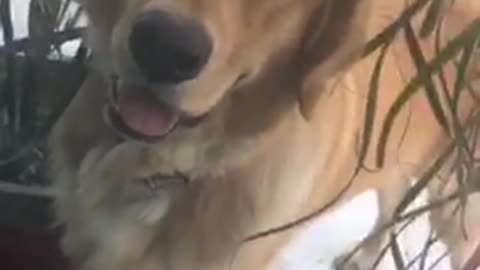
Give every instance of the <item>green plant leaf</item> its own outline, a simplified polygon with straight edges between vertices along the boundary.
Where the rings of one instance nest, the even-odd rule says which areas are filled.
[[[416,37],[413,29],[409,23],[405,27],[405,35],[409,51],[412,57],[416,67],[417,71],[427,95],[431,107],[438,122],[442,127],[447,134],[450,133],[447,117],[446,116],[439,97],[438,92],[433,81],[431,73]]]
[[[371,143],[371,139],[375,121],[375,117],[377,109],[377,103],[379,88],[379,84],[381,76],[383,64],[384,64],[385,56],[388,50],[388,46],[384,45],[381,50],[376,63],[373,70],[372,76],[370,80],[369,89],[365,114],[365,118],[363,128],[362,141],[359,153],[358,165],[358,169],[364,167],[364,162],[367,156],[369,147]]]
[[[406,8],[402,13],[399,18],[392,23],[381,32],[378,34],[371,40],[367,43],[364,49],[363,56],[367,56],[378,49],[383,45],[392,41],[400,30],[417,14],[417,12],[427,5],[427,4],[433,0],[418,0]]]
[[[429,7],[426,15],[424,19],[419,32],[419,36],[422,38],[426,38],[430,36],[435,30],[438,25],[441,21],[447,2],[444,0],[432,0]]]
[[[32,38],[39,38],[49,36],[51,36],[53,32],[55,32],[57,25],[57,18],[59,14],[62,2],[62,0],[30,0],[29,10],[28,25],[29,36]],[[45,40],[37,45],[33,48],[27,51],[29,55],[38,58],[42,58],[49,54],[52,48],[53,43],[49,40]]]
[[[393,125],[398,114],[410,99],[423,85],[421,76],[418,73],[407,85],[404,90],[394,102],[387,113],[387,114],[383,123],[377,150],[377,167],[383,167],[385,156],[386,147]],[[441,71],[443,66],[454,58],[464,48],[466,43],[480,35],[480,18],[475,20],[458,35],[447,44],[427,65],[429,70],[429,74],[433,75]]]
[[[406,269],[402,254],[401,255],[401,250],[397,241],[396,235],[392,233],[390,237],[390,244],[393,260],[395,264],[395,266],[397,270],[401,270]]]

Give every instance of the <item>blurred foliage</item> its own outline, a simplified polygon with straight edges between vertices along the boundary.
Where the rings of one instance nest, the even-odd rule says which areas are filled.
[[[364,244],[381,233],[394,227],[390,234],[390,240],[371,268],[375,270],[388,249],[390,251],[397,269],[409,269],[415,264],[421,269],[435,269],[437,264],[445,258],[446,253],[431,265],[426,265],[426,258],[433,246],[439,241],[433,230],[424,244],[424,248],[410,261],[404,261],[398,243],[398,235],[421,215],[452,202],[455,206],[451,217],[460,212],[459,218],[463,219],[465,204],[469,195],[480,191],[480,89],[473,89],[472,78],[468,81],[467,67],[474,67],[478,73],[480,69],[480,15],[460,33],[454,37],[444,46],[439,45],[441,29],[448,24],[442,16],[448,7],[449,0],[415,0],[397,20],[367,44],[364,55],[369,55],[375,52],[379,52],[376,66],[371,78],[369,96],[366,110],[364,130],[359,155],[359,169],[371,170],[382,167],[384,163],[386,148],[391,130],[399,113],[409,107],[407,103],[418,91],[424,91],[438,123],[450,137],[451,141],[445,152],[428,168],[424,174],[409,190],[396,208],[392,220],[366,239],[344,259],[343,264]],[[379,80],[381,75],[385,53],[391,46],[393,40],[400,35],[404,36],[409,51],[417,70],[416,76],[408,82],[405,88],[389,109],[382,126],[379,142],[372,146],[371,135],[375,118]],[[458,189],[424,206],[407,210],[430,182],[436,180],[440,170],[445,170],[453,176],[447,181],[456,181]],[[460,96],[468,96],[476,106],[464,125],[460,122],[459,116]],[[421,39],[434,36],[436,53],[428,62],[420,47]],[[453,87],[446,83],[445,65],[453,62],[456,68]],[[426,15],[417,34],[413,29],[413,18],[421,9],[426,9]],[[376,151],[376,168],[367,168],[364,162],[371,147]],[[472,74],[476,81],[480,80],[480,74]],[[440,85],[433,83],[440,80]],[[464,236],[469,237],[465,231]]]
[[[409,190],[396,208],[392,219],[363,241],[348,255],[337,262],[340,267],[350,259],[369,240],[393,228],[390,234],[390,241],[383,249],[371,269],[376,269],[382,258],[390,251],[397,269],[410,269],[413,264],[420,263],[420,269],[433,269],[445,256],[440,257],[433,265],[427,266],[425,262],[430,249],[439,240],[432,234],[424,244],[423,250],[412,261],[404,262],[398,243],[398,235],[421,215],[450,203],[457,205],[451,215],[464,212],[465,200],[473,193],[480,192],[480,102],[479,89],[472,89],[471,80],[467,80],[467,67],[476,67],[477,73],[480,69],[480,15],[460,33],[443,46],[440,45],[440,32],[447,23],[443,16],[448,7],[449,0],[414,0],[410,4],[398,18],[375,37],[366,45],[363,56],[367,56],[378,52],[377,62],[370,78],[370,87],[367,101],[364,127],[358,154],[358,165],[356,173],[347,186],[326,206],[290,223],[254,234],[244,241],[248,242],[298,226],[325,212],[346,193],[356,176],[361,170],[372,171],[379,169],[384,165],[386,149],[391,131],[400,112],[408,109],[408,101],[420,91],[424,91],[438,123],[451,138],[450,144],[442,155],[435,161]],[[407,47],[418,72],[408,83],[389,109],[381,127],[374,127],[377,106],[380,80],[386,53],[391,48],[393,40],[398,38],[402,35],[407,43]],[[454,176],[447,181],[456,181],[459,189],[424,206],[408,210],[414,201],[426,188],[438,175],[442,169]],[[467,96],[477,104],[464,125],[460,124],[459,114],[460,96]],[[432,59],[427,59],[420,48],[421,39],[433,36],[435,43],[435,53]],[[445,65],[453,62],[456,68],[453,89],[446,83]],[[421,23],[420,31],[416,33],[413,29],[414,17],[421,10],[426,10],[426,15]],[[372,169],[365,164],[367,155],[375,150],[376,161]],[[381,128],[379,142],[372,142],[372,132],[374,128]],[[480,80],[480,74],[474,74],[477,80]],[[440,80],[440,85],[433,83]],[[460,213],[459,218],[464,218]]]
[[[64,109],[79,86],[85,74],[88,51],[83,45],[82,35],[83,29],[78,27],[78,23],[83,11],[81,7],[76,6],[69,0],[30,0],[28,18],[28,37],[15,38],[15,28],[12,21],[12,5],[14,0],[0,0],[0,19],[3,32],[4,45],[0,49],[0,180],[21,182],[25,184],[36,183],[43,183],[42,166],[44,157],[42,148],[49,130]],[[78,40],[79,46],[74,56],[66,56],[62,50],[62,45],[73,40]]]

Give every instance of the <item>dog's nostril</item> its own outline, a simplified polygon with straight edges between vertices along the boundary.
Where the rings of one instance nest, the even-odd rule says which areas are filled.
[[[188,77],[192,75],[192,71],[195,71],[201,64],[201,57],[197,55],[191,55],[187,53],[179,52],[173,54],[173,58],[175,63],[172,63],[172,73],[176,74],[178,78],[179,77]]]
[[[182,21],[162,11],[149,11],[139,16],[133,25],[129,43],[132,56],[141,71],[148,80],[159,83],[177,83],[191,79],[197,76],[206,64],[210,56],[212,49],[211,40],[203,28],[199,24],[189,21]]]

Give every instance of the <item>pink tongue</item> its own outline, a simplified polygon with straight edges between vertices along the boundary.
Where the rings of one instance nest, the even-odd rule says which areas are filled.
[[[175,125],[178,119],[178,115],[166,106],[154,99],[140,93],[136,94],[132,92],[125,95],[121,95],[118,105],[118,111],[123,122],[132,130],[146,136],[161,136],[167,134]]]

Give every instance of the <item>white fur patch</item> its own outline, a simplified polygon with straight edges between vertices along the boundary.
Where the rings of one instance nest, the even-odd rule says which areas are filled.
[[[334,211],[325,215],[320,216],[305,226],[304,230],[297,234],[287,247],[282,251],[270,270],[310,270],[329,269],[335,258],[343,254],[347,251],[351,249],[363,239],[372,231],[379,216],[378,199],[377,192],[373,191],[367,191],[355,197],[350,201]]]

